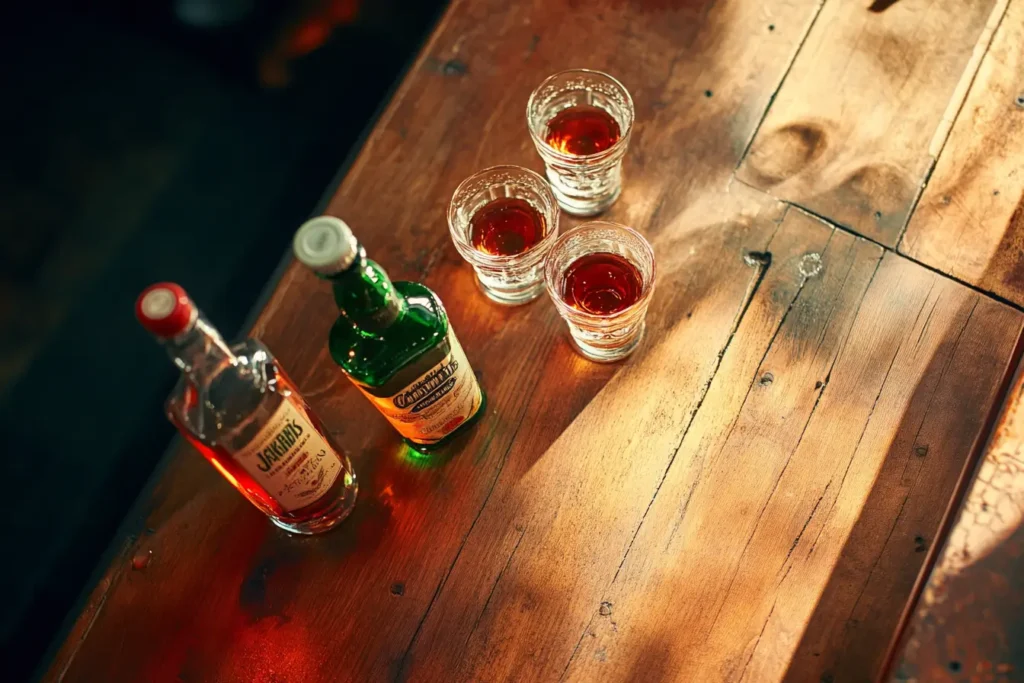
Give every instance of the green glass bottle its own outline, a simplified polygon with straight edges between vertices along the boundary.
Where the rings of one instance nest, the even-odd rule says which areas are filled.
[[[304,223],[293,238],[295,258],[331,283],[340,314],[329,335],[329,350],[336,363],[407,441],[418,447],[431,447],[442,443],[482,413],[485,400],[474,373],[452,329],[441,301],[428,287],[418,283],[402,281],[393,283],[378,264],[369,259],[345,222],[331,216],[320,216]]]

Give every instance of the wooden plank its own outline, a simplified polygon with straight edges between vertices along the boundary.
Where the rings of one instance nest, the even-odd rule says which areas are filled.
[[[928,550],[935,540],[945,508],[967,459],[976,445],[1005,375],[1012,370],[1009,359],[1020,332],[1020,313],[939,277],[934,277],[922,317],[904,318],[906,328],[859,447],[855,453],[833,516],[823,519],[822,537],[829,537],[849,523],[850,503],[859,504],[860,510],[794,657],[788,680],[806,680],[814,676],[840,678],[849,671],[865,673],[863,678],[875,678],[880,672],[885,649],[881,644],[890,639]],[[908,270],[921,272],[890,254],[882,264],[900,272],[900,278],[877,281],[877,287],[909,288]],[[825,557],[820,557],[789,577],[791,590],[797,590]],[[869,494],[863,499],[849,486],[874,479]],[[879,310],[878,315],[884,318],[891,314]],[[886,449],[882,462],[876,458]]]
[[[395,278],[424,279],[439,292],[490,398],[489,415],[445,458],[418,464],[406,459],[391,430],[328,360],[323,341],[336,312],[323,284],[295,266],[288,270],[253,330],[273,348],[332,432],[353,456],[361,486],[357,509],[341,529],[319,539],[292,539],[276,531],[184,446],[138,509],[139,531],[118,555],[47,675],[47,680],[83,681],[150,680],[384,680],[410,671],[417,658],[407,656],[428,613],[445,605],[437,600],[481,513],[507,496],[497,484],[527,470],[540,451],[511,450],[520,429],[538,417],[526,408],[542,403],[551,441],[618,373],[630,373],[632,364],[608,367],[586,363],[572,353],[553,308],[543,300],[521,310],[493,307],[477,293],[470,270],[457,256],[443,223],[447,201],[456,185],[473,171],[495,162],[540,166],[525,130],[524,106],[531,89],[552,71],[581,64],[607,70],[624,80],[637,102],[637,124],[627,161],[625,194],[608,217],[643,227],[659,247],[661,287],[651,313],[651,347],[689,313],[694,321],[676,336],[687,345],[674,421],[695,408],[761,270],[743,263],[744,250],[764,248],[782,212],[778,203],[739,185],[724,187],[818,6],[817,0],[649,5],[606,0],[581,7],[571,2],[528,5],[483,0],[454,2],[374,131],[328,210],[353,224],[371,253]],[[643,489],[661,474],[654,463],[624,490]],[[153,552],[144,570],[131,571],[130,557]],[[599,474],[606,460],[596,453],[587,462]]]
[[[410,651],[406,666],[416,679],[443,680],[455,673],[458,680],[552,680],[564,669],[583,627],[623,558],[695,412],[699,409],[721,359],[705,351],[733,348],[737,322],[761,314],[762,297],[753,297],[775,273],[760,262],[745,263],[741,243],[760,251],[775,247],[778,224],[771,215],[758,217],[751,224],[733,219],[713,222],[696,234],[668,236],[654,243],[657,253],[677,255],[663,286],[682,295],[662,298],[652,313],[649,348],[583,404],[570,383],[533,396],[492,499],[475,526]],[[550,377],[572,377],[574,368],[557,357],[544,371]],[[783,240],[793,252],[820,246],[788,232]],[[714,255],[725,281],[698,266],[708,255]],[[710,204],[694,213],[699,216],[713,210]],[[441,646],[450,642],[465,644],[457,648]]]
[[[411,461],[386,424],[330,363],[322,344],[336,312],[324,285],[297,267],[289,268],[254,329],[283,360],[332,432],[351,452],[362,481],[353,519],[323,538],[295,539],[276,531],[195,455],[183,447],[139,509],[139,531],[113,563],[45,679],[69,681],[520,680],[815,680],[841,671],[861,679],[873,675],[943,507],[992,401],[1021,327],[1021,314],[848,233],[838,231],[729,178],[818,6],[817,0],[662,3],[511,3],[465,0],[453,4],[329,207],[360,229],[368,250],[398,278],[424,279],[438,290],[491,399],[487,416],[448,453],[427,461]],[[506,310],[484,301],[448,239],[443,219],[448,197],[463,176],[498,161],[539,166],[524,128],[523,106],[532,87],[551,71],[582,63],[618,74],[635,95],[638,122],[626,168],[626,190],[609,217],[641,227],[657,248],[660,277],[644,347],[626,364],[599,367],[574,355],[550,303]],[[133,572],[129,560],[151,554],[149,566]]]
[[[1010,681],[1018,679],[1024,667],[1024,597],[1018,580],[1024,573],[1024,379],[1024,372],[1019,370],[979,466],[932,572],[927,576],[920,599],[898,644],[889,681],[956,682],[969,675],[974,680]]]
[[[900,246],[900,251],[937,269],[1024,306],[1024,269],[1021,258],[1024,235],[1024,99],[1024,64],[1024,2],[1011,1],[978,72],[977,77],[940,157]]]
[[[435,680],[445,671],[458,670],[458,680],[554,679],[566,654],[566,636],[575,634],[564,674],[568,680],[752,680],[813,680],[838,670],[858,681],[874,674],[922,559],[914,537],[933,534],[942,511],[933,504],[949,493],[990,404],[1021,324],[1019,314],[893,255],[886,258],[862,302],[880,255],[880,249],[791,213],[769,246],[773,263],[745,315],[693,423],[680,433],[680,447],[663,438],[665,404],[637,401],[641,388],[672,381],[669,348],[661,348],[630,376],[617,376],[518,482],[506,501],[487,509],[438,602],[451,607],[431,612],[412,656],[421,658],[425,680]],[[666,459],[672,464],[653,498],[622,495],[623,474]],[[640,416],[642,428],[627,434],[606,423],[616,401]],[[604,477],[582,477],[579,461],[594,451],[610,455]],[[480,575],[487,594],[467,604],[460,586]],[[937,439],[924,465],[915,458],[915,438]],[[516,522],[522,531],[496,548],[491,534]],[[449,637],[466,646],[446,658],[441,644]],[[513,449],[530,448],[531,434],[521,432]],[[835,602],[817,601],[824,590],[835,594]],[[872,628],[856,628],[867,612]]]
[[[997,0],[902,0],[877,7],[858,2],[826,2],[738,172],[740,179],[888,246],[895,246],[934,160],[928,146],[961,79],[973,76],[964,70]]]

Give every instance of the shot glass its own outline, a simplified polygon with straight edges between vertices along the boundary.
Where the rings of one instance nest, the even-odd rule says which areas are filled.
[[[579,216],[592,216],[605,210],[613,204],[621,192],[621,164],[628,145],[634,118],[634,106],[630,95],[621,83],[609,75],[591,70],[577,69],[557,73],[549,77],[532,93],[527,106],[527,121],[532,140],[546,167],[546,174],[559,204],[566,212]]]
[[[654,288],[656,270],[653,248],[639,233],[623,225],[601,221],[585,223],[561,236],[555,243],[545,265],[545,277],[547,289],[561,316],[566,320],[573,342],[584,357],[599,362],[612,362],[625,358],[637,348],[644,334],[646,313]]]
[[[458,186],[449,205],[448,220],[451,236],[460,254],[474,267],[479,285],[485,294],[494,301],[508,305],[523,304],[536,298],[544,289],[543,263],[557,236],[559,214],[556,202],[548,185],[540,175],[522,167],[507,165],[488,168],[469,177]]]

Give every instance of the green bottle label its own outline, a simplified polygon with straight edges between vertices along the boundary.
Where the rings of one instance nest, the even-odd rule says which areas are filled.
[[[401,435],[414,442],[424,444],[436,443],[446,437],[477,412],[482,402],[481,390],[467,358],[453,331],[449,328],[447,337],[451,351],[441,361],[422,374],[400,391],[390,396],[383,397],[370,394],[360,384],[356,384],[364,394],[384,415]]]

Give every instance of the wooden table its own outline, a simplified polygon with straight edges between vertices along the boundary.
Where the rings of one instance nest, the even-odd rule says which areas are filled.
[[[331,363],[323,342],[336,313],[326,286],[294,264],[286,269],[252,331],[271,345],[355,463],[361,484],[358,507],[342,528],[319,539],[296,539],[277,531],[183,444],[170,454],[44,678],[67,681],[716,681],[861,681],[875,677],[958,482],[978,456],[1018,356],[1024,286],[1021,264],[1024,137],[1023,0],[543,0],[454,0],[326,208],[347,220],[394,278],[422,280],[438,291],[490,398],[488,415],[445,456],[420,465],[408,459],[392,430]],[[572,351],[562,323],[547,300],[509,310],[486,302],[448,238],[444,214],[453,189],[472,171],[501,162],[540,168],[523,120],[528,94],[549,72],[581,65],[608,71],[624,81],[636,100],[636,126],[626,162],[626,191],[606,217],[638,227],[655,245],[660,275],[644,346],[631,360],[611,367],[586,362]]]
[[[906,627],[901,630],[892,653],[892,681],[957,681],[962,679],[1003,682],[1020,679],[1024,668],[1024,592],[1019,581],[1024,574],[1024,372],[1019,368],[1011,393],[977,472],[955,517],[955,524],[946,538],[933,570],[920,581],[921,600],[908,606]]]

